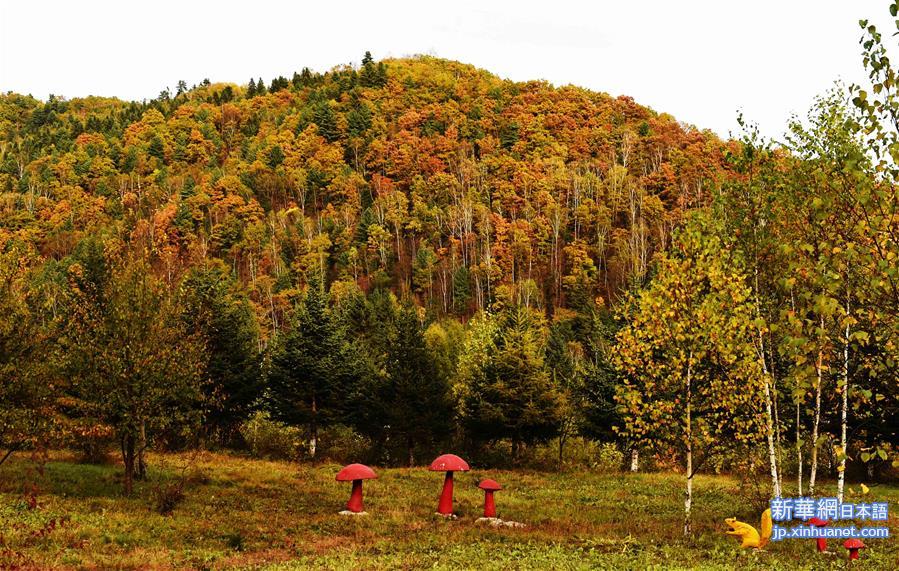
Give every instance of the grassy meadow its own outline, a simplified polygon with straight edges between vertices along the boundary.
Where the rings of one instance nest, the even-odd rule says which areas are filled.
[[[813,540],[782,541],[760,551],[739,549],[737,539],[724,535],[723,518],[730,516],[758,525],[758,502],[730,476],[700,476],[696,482],[694,540],[681,539],[682,479],[676,474],[608,474],[478,470],[456,475],[456,520],[445,520],[433,515],[444,475],[423,469],[377,469],[380,479],[364,483],[367,517],[344,517],[337,514],[350,494],[350,484],[334,482],[338,464],[315,465],[255,460],[217,453],[151,455],[149,480],[140,483],[132,498],[121,495],[121,466],[80,464],[67,452],[54,452],[40,475],[24,455],[12,459],[0,469],[0,568],[43,569],[469,569],[845,569],[848,564],[844,548],[832,545],[834,554],[816,555]],[[482,509],[483,493],[474,486],[478,478],[496,478],[506,489],[496,494],[499,517],[528,524],[525,529],[490,528],[474,523]],[[871,541],[855,566],[860,569],[899,569],[899,542],[894,538]],[[891,502],[890,532],[899,534],[899,487],[872,485],[869,498]],[[185,494],[168,515],[159,515],[160,489],[183,478]],[[26,481],[37,481],[38,494],[22,493]]]

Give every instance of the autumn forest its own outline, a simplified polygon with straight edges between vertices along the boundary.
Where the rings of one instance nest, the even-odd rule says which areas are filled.
[[[775,141],[762,137],[748,117],[728,140],[629,99],[540,81],[512,82],[462,63],[426,56],[376,61],[366,52],[358,64],[232,83],[179,81],[150,101],[132,102],[101,96],[39,99],[9,91],[0,102],[0,462],[69,448],[87,463],[113,455],[121,464],[121,490],[129,495],[152,467],[150,451],[229,450],[255,457],[417,467],[450,448],[482,466],[588,470],[599,456],[625,471],[676,471],[688,482],[683,532],[690,535],[693,474],[742,474],[778,497],[785,488],[812,496],[823,482],[833,482],[841,499],[848,480],[895,481],[899,459],[899,105],[896,74],[878,30],[863,21],[859,34],[869,86],[835,85]]]

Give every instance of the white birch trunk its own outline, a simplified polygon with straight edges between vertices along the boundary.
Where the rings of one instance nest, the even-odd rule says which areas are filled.
[[[764,373],[765,378],[764,387],[765,393],[767,426],[766,428],[770,469],[772,484],[772,490],[774,497],[781,497],[781,490],[780,481],[778,477],[777,458],[773,421],[771,388],[767,372]]]
[[[690,536],[692,531],[691,518],[693,483],[692,432],[691,404],[692,390],[691,384],[692,360],[692,353],[691,351],[687,369],[686,386],[686,445],[687,449],[686,458],[686,474],[687,478],[684,504],[685,508],[684,519],[684,537]]]
[[[762,369],[764,381],[764,388],[766,411],[766,429],[770,469],[772,484],[772,492],[774,497],[781,497],[781,490],[777,458],[777,447],[775,441],[775,433],[776,429],[772,394],[771,379],[767,364],[764,337],[762,330],[758,328],[758,340],[757,353]],[[761,307],[758,293],[759,289],[758,265],[756,265],[754,272],[755,298],[756,313],[757,317],[762,318]]]
[[[818,464],[818,443],[820,423],[821,408],[823,366],[823,348],[819,346],[818,356],[815,364],[816,372],[815,403],[813,425],[811,439],[812,446],[811,455],[809,485],[809,495],[814,497],[815,491],[817,470]],[[820,319],[820,325],[823,332],[824,326],[824,319],[822,315]]]
[[[849,314],[850,308],[847,294],[846,307],[846,322],[844,338],[843,355],[842,382],[841,427],[841,458],[838,469],[838,474],[837,491],[838,501],[842,503],[844,495],[845,475],[847,452],[847,423],[849,396],[850,385],[849,384],[849,355],[850,333]]]
[[[796,443],[797,465],[797,482],[798,496],[802,497],[803,485],[803,464],[802,447],[800,417],[800,403],[796,402]]]

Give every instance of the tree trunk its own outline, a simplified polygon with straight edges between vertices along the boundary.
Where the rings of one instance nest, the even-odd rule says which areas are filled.
[[[783,478],[783,449],[781,425],[779,418],[779,406],[777,397],[778,393],[777,383],[777,379],[774,374],[773,357],[771,360],[772,364],[770,369],[772,382],[772,395],[773,413],[775,433],[776,467],[778,485],[782,488]]]
[[[771,380],[773,376],[769,371],[767,363],[764,336],[761,329],[758,329],[758,341],[757,352],[762,369],[764,381],[764,387],[766,411],[766,427],[769,461],[772,483],[772,490],[774,497],[781,497],[781,489],[777,461],[777,448],[775,442],[775,435],[776,431],[774,407],[772,393]],[[760,318],[762,317],[761,306],[758,293],[759,291],[758,262],[757,259],[754,274],[756,315]]]
[[[407,445],[408,465],[410,468],[414,466],[414,446],[412,438],[410,434],[407,438]]]
[[[691,385],[691,367],[692,363],[688,363],[686,383],[686,472],[687,479],[684,504],[685,508],[684,517],[684,526],[683,531],[685,537],[689,537],[692,531],[691,516],[693,488],[693,456],[691,405],[692,390]],[[692,362],[692,352],[690,358]]]
[[[774,497],[781,497],[781,491],[780,482],[778,476],[776,447],[773,422],[774,422],[772,410],[772,399],[770,383],[768,374],[765,371],[764,391],[765,389],[767,427],[766,428],[770,470],[772,483],[772,490]]]
[[[847,421],[850,385],[849,382],[849,355],[850,333],[849,316],[850,308],[847,294],[846,307],[846,316],[847,322],[845,328],[843,352],[842,383],[841,426],[841,457],[838,469],[837,496],[840,503],[842,503],[844,495],[845,474],[847,455]]]
[[[18,444],[13,444],[0,460],[0,466],[6,462],[11,456],[14,453],[19,449],[20,445]]]
[[[564,450],[564,445],[566,438],[564,433],[560,433],[559,439],[558,458],[558,469],[560,472],[563,470]]]
[[[310,424],[310,432],[309,451],[310,459],[314,460],[316,456],[317,443],[318,437],[317,412],[317,401],[315,395],[313,394],[311,406],[312,412],[312,418]]]
[[[123,435],[121,444],[124,468],[124,490],[126,495],[131,495],[133,491],[133,484],[135,472],[135,437],[131,434]]]
[[[811,440],[812,444],[811,455],[811,461],[809,483],[809,495],[814,497],[815,491],[818,460],[818,445],[821,411],[822,384],[823,370],[823,348],[819,346],[818,354],[815,367],[816,371],[815,406]],[[820,319],[820,325],[823,332],[824,320],[822,315]]]
[[[145,451],[147,447],[146,424],[142,419],[140,426],[139,439],[138,438],[137,453],[136,480],[144,480],[146,477],[146,468]]]
[[[800,423],[800,403],[796,402],[796,443],[797,465],[797,480],[798,496],[802,497],[803,484],[802,445]]]
[[[635,444],[631,451],[630,471],[635,473],[639,471],[639,451]]]

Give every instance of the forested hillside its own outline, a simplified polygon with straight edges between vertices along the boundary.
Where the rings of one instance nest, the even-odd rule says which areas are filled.
[[[39,261],[64,261],[85,237],[103,235],[141,253],[167,283],[175,283],[188,269],[222,259],[248,295],[266,339],[282,327],[291,294],[312,278],[370,289],[386,286],[437,315],[467,316],[490,305],[502,285],[516,290],[547,311],[616,297],[630,278],[642,278],[654,251],[665,248],[684,211],[707,200],[724,175],[724,144],[715,137],[636,104],[627,97],[614,98],[575,87],[555,88],[543,82],[512,83],[466,65],[425,57],[335,69],[325,74],[301,73],[242,86],[204,83],[189,90],[184,84],[143,105],[100,98],[40,101],[12,94],[2,97],[3,165],[3,239],[16,241]]]
[[[518,462],[526,448],[555,439],[561,464],[571,437],[613,442],[638,464],[641,449],[659,466],[683,465],[691,482],[695,467],[765,471],[778,497],[784,476],[820,478],[820,470],[843,479],[848,458],[860,469],[887,471],[896,438],[897,270],[896,141],[885,106],[869,106],[876,94],[835,92],[819,101],[807,122],[791,126],[788,144],[774,147],[748,131],[741,141],[725,141],[632,101],[571,86],[511,82],[466,65],[429,57],[375,61],[367,53],[360,65],[237,84],[182,82],[144,104],[98,97],[40,100],[12,93],[0,96],[0,272],[2,292],[0,441],[9,451],[67,445],[96,456],[114,444],[124,459],[126,490],[144,473],[147,447],[235,446],[263,455],[370,457],[379,462],[416,464],[451,441],[485,463]]]

